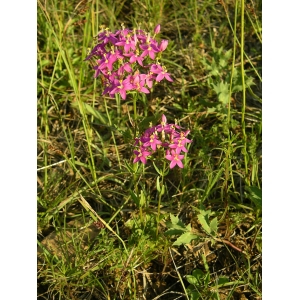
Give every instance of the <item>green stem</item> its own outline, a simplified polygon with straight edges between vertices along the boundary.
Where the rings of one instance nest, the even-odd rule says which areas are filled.
[[[119,153],[116,142],[114,133],[113,131],[111,132],[114,144],[117,157],[119,165],[120,169],[121,167],[120,158]],[[108,117],[109,125],[112,126],[112,124],[109,112],[108,111],[107,103],[105,98],[104,96],[104,101],[106,113],[107,117]]]
[[[160,213],[161,199],[164,193],[164,178],[166,167],[166,163],[164,159],[163,166],[163,171],[161,177],[161,181],[159,194],[158,205],[157,222],[156,237],[158,237],[158,233],[160,220]]]
[[[136,106],[137,98],[137,94],[134,94],[133,101],[134,118],[134,122],[135,128],[137,124],[136,125],[137,119],[137,110]]]
[[[116,94],[115,95],[117,110],[117,123],[118,127],[120,125],[121,115],[121,107],[120,94],[118,93]]]
[[[241,0],[241,72],[243,92],[243,96],[242,117],[242,130],[243,134],[244,152],[245,172],[245,176],[247,179],[248,169],[247,148],[247,138],[245,126],[245,117],[246,97],[245,74],[244,67],[244,16],[244,11],[245,9],[244,4],[244,0]]]
[[[136,122],[137,118],[137,112],[136,107],[137,95],[135,92],[133,95],[133,102],[134,118],[133,122],[134,126],[133,138],[136,138],[137,132],[137,126]],[[138,193],[137,179],[137,175],[138,165],[136,162],[134,165],[133,163],[134,176],[133,181],[134,179],[135,189],[136,193]]]

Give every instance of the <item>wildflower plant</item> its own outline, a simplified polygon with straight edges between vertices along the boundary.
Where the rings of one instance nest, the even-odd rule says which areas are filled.
[[[120,106],[120,97],[126,101],[128,93],[133,94],[133,106],[134,116],[133,120],[137,125],[137,112],[136,107],[137,95],[142,94],[149,94],[154,85],[164,80],[171,82],[173,81],[165,66],[160,61],[161,56],[168,45],[168,40],[157,41],[156,36],[160,31],[160,25],[155,26],[153,34],[140,29],[132,29],[125,28],[122,24],[122,29],[113,32],[106,28],[102,28],[97,37],[97,43],[87,56],[86,60],[93,62],[93,67],[95,71],[94,78],[101,77],[104,87],[102,95],[108,95],[116,98],[118,109]],[[169,163],[169,168],[172,169],[176,166],[183,168],[184,153],[188,152],[187,145],[192,142],[187,136],[190,131],[184,131],[178,124],[169,124],[165,115],[162,115],[160,124],[154,126],[150,125],[139,137],[135,137],[134,142],[133,158],[134,167],[129,169],[133,171],[133,182],[135,182],[135,193],[133,197],[136,201],[139,191],[137,180],[137,171],[138,167],[136,163],[141,162],[144,166],[149,159],[153,159],[153,165],[158,173],[157,181],[158,201],[158,206],[156,236],[158,235],[158,230],[160,219],[160,206],[165,187],[164,178],[168,171],[166,163]],[[161,170],[155,165],[154,156],[158,152],[158,157],[164,162]],[[140,211],[140,219],[143,220],[142,209],[142,199],[138,204]]]
[[[160,31],[160,25],[156,25],[153,36],[141,29],[135,29],[131,30],[122,26],[122,29],[112,32],[107,28],[102,28],[97,37],[98,41],[85,60],[94,60],[95,79],[100,75],[103,80],[104,86],[103,95],[107,94],[112,97],[118,94],[125,100],[129,91],[133,91],[146,94],[150,93],[149,89],[152,89],[154,83],[164,80],[171,82],[173,81],[165,66],[162,65],[159,60],[163,51],[167,48],[168,42],[167,40],[156,41],[155,37]],[[181,127],[175,124],[168,124],[164,114],[160,125],[149,127],[140,137],[135,139],[134,163],[139,162],[146,164],[148,158],[154,154],[158,149],[165,149],[165,158],[170,161],[170,168],[178,167],[183,168],[182,159],[185,157],[180,152],[187,152],[186,144],[192,141],[186,138],[189,132],[179,131]],[[136,110],[134,106],[135,115],[134,118],[136,121]]]

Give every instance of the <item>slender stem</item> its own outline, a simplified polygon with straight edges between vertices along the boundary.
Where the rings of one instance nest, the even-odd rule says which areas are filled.
[[[115,148],[116,154],[118,159],[119,167],[121,168],[120,158],[119,153],[116,142],[113,130],[112,132],[111,132]],[[108,117],[109,125],[112,126],[112,124],[109,112],[108,111],[107,103],[105,98],[104,96],[104,101],[106,113],[107,117]]]
[[[158,237],[158,233],[160,220],[160,213],[161,199],[164,193],[164,178],[166,167],[166,163],[164,159],[163,166],[163,171],[161,177],[161,181],[159,194],[158,205],[157,222],[156,237]]]
[[[119,127],[120,124],[121,116],[121,106],[120,95],[121,94],[117,93],[115,95],[117,110],[117,121],[118,119],[117,123]]]
[[[234,33],[233,51],[232,60],[231,72],[230,83],[229,95],[228,106],[228,139],[230,138],[231,120],[231,97],[233,81],[234,71],[235,66],[236,48],[236,34],[237,18],[237,14],[238,2],[236,2],[235,7],[234,29],[233,33]]]
[[[247,61],[251,66],[256,74],[260,81],[262,81],[262,79],[260,75],[255,67],[252,62],[252,59],[260,58],[258,57],[260,56],[250,59],[247,54],[243,51],[244,56],[246,57]],[[229,15],[227,10],[225,8],[225,12],[227,17],[228,23],[232,31],[234,32],[234,30],[231,23]],[[241,47],[241,44],[239,40],[235,34],[234,37],[239,46]],[[244,47],[243,45],[243,49],[244,51]]]
[[[244,4],[244,0],[241,0],[241,72],[243,92],[243,96],[242,117],[242,130],[243,134],[244,150],[245,173],[246,178],[247,178],[248,170],[247,145],[247,137],[245,127],[245,117],[246,97],[245,74],[244,67],[244,16],[244,9],[245,11]]]
[[[134,117],[133,122],[134,128],[133,137],[136,138],[137,132],[137,126],[136,122],[137,118],[136,107],[137,95],[135,92],[133,95],[133,103]],[[136,162],[135,164],[133,164],[134,175],[134,179],[135,189],[136,193],[138,193],[137,179],[137,175],[138,165]]]
[[[137,113],[136,104],[137,98],[137,94],[134,94],[133,101],[134,118],[134,123],[136,128],[137,123],[136,125],[137,119]]]

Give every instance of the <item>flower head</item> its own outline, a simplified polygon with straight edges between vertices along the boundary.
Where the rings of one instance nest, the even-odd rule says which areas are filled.
[[[193,141],[186,138],[186,137],[190,131],[181,131],[181,127],[176,124],[168,124],[166,116],[162,114],[161,123],[156,126],[152,126],[150,123],[150,127],[142,134],[140,138],[135,138],[134,145],[139,148],[134,151],[135,156],[134,162],[140,161],[146,165],[146,157],[153,154],[157,151],[165,151],[165,158],[170,161],[171,161],[170,166],[171,169],[177,165],[178,167],[183,168],[182,160],[185,156],[181,152],[187,153],[188,149],[184,145]]]
[[[117,93],[121,95],[122,99],[126,99],[126,90],[134,90],[140,93],[151,93],[145,86],[149,88],[153,88],[153,81],[159,82],[164,79],[168,81],[173,81],[165,68],[160,66],[159,61],[160,55],[166,48],[168,44],[168,40],[161,40],[160,42],[155,39],[156,35],[160,33],[161,26],[158,24],[154,30],[154,34],[148,33],[140,29],[136,29],[130,30],[122,25],[122,29],[112,32],[107,28],[102,30],[98,35],[98,44],[94,47],[85,60],[92,60],[95,71],[95,78],[103,74],[105,78],[103,95],[108,93],[111,97]],[[131,86],[121,84],[129,77]],[[136,79],[135,73],[139,73],[139,80]],[[159,53],[158,57],[155,56]]]

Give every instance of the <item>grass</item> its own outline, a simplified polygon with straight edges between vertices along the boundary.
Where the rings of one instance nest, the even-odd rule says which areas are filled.
[[[262,299],[261,259],[262,241],[261,191],[262,187],[261,144],[262,129],[261,94],[261,1],[190,1],[169,0],[101,1],[52,0],[38,2],[38,248],[38,298],[44,299]],[[103,87],[100,79],[93,79],[93,69],[85,59],[102,24],[114,31],[121,28],[121,24],[128,28],[140,27],[151,32],[157,24],[161,24],[160,39],[166,39],[170,42],[162,58],[174,82],[161,81],[148,95],[129,95],[125,101],[102,96]],[[150,161],[145,165],[133,164],[133,145],[136,132],[142,132],[152,122],[158,121],[164,113],[170,122],[177,120],[182,127],[190,130],[189,137],[193,140],[185,157],[183,170],[177,167],[171,170],[156,160],[154,166]]]

